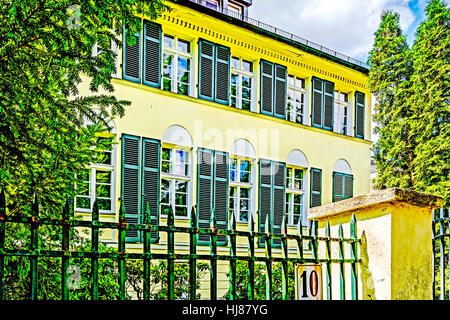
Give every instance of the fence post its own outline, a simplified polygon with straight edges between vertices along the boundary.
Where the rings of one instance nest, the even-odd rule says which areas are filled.
[[[151,231],[148,229],[151,223],[151,218],[150,206],[148,202],[146,202],[146,207],[144,211],[143,218],[143,223],[147,226],[143,233],[144,243],[144,252],[143,267],[144,271],[143,288],[143,296],[144,300],[150,300],[150,283],[151,261]]]
[[[67,283],[69,277],[68,272],[70,254],[69,249],[69,244],[70,228],[69,224],[70,212],[70,206],[69,199],[66,199],[62,212],[62,232],[61,237],[62,235],[62,251],[61,270],[62,278],[61,276],[62,284],[61,282],[62,292],[62,300],[69,300],[69,289]]]
[[[92,240],[91,247],[91,300],[98,300],[98,269],[99,247],[99,215],[98,202],[96,198],[93,205],[92,214],[92,219],[91,242]]]
[[[39,247],[38,228],[39,210],[39,206],[37,193],[35,193],[32,205],[32,214],[31,219],[32,217],[31,228],[31,241],[30,250],[32,254],[30,257],[30,268],[31,290],[31,300],[38,300],[38,263]]]
[[[281,227],[281,232],[283,236],[281,240],[282,259],[282,300],[289,300],[289,294],[288,290],[289,286],[288,267],[288,261],[287,263],[288,255],[288,245],[286,236],[287,234],[287,217],[288,216],[284,215],[283,216]]]
[[[350,237],[354,240],[351,244],[351,258],[353,261],[351,264],[351,274],[352,296],[352,300],[357,300],[358,298],[358,265],[356,261],[358,257],[357,250],[357,233],[356,218],[354,214],[353,214],[351,219],[350,230]]]
[[[210,261],[210,300],[217,300],[217,235],[216,230],[217,232],[216,226],[215,207],[211,211],[210,226],[211,236],[210,234],[211,239],[210,244],[210,256],[211,254]]]
[[[0,192],[0,301],[5,300],[5,289],[4,291],[5,285],[5,260],[4,249],[5,241],[6,211],[6,199],[4,190],[2,189]]]
[[[255,239],[254,234],[254,219],[252,214],[249,215],[248,228],[248,259],[249,257],[248,264],[248,300],[254,300],[254,293],[255,289],[254,278],[254,266],[255,264],[254,260],[255,254],[255,247],[254,243]]]
[[[326,261],[327,259],[326,266],[326,286],[327,300],[331,300],[332,298],[332,288],[331,281],[332,283],[331,274],[331,242],[330,237],[331,239],[330,232],[330,225],[328,220],[326,225],[325,232],[325,236],[327,239],[325,240],[326,250]]]
[[[119,300],[125,300],[126,296],[125,281],[126,272],[125,257],[125,250],[126,228],[126,214],[123,200],[119,202],[119,215],[118,238],[118,271],[119,293]]]
[[[230,289],[229,287],[230,295],[230,300],[236,300],[236,258],[237,254],[236,247],[236,236],[235,232],[236,230],[236,222],[234,213],[230,210],[229,219],[229,224],[228,229],[231,233],[229,234],[230,246],[230,255],[231,259],[230,262],[229,269]]]
[[[191,212],[190,233],[190,257],[189,262],[190,262],[189,291],[189,300],[196,300],[197,274],[196,254],[197,244],[197,220],[196,211],[193,205]]]
[[[340,221],[338,229],[339,245],[339,257],[340,261],[339,265],[340,279],[340,298],[341,300],[345,300],[345,275],[344,262],[344,258],[343,229],[342,224]]]
[[[266,255],[266,300],[272,300],[272,252],[271,247],[272,241],[270,229],[270,220],[269,215],[266,215],[265,227],[265,231],[266,235],[265,239],[266,249],[265,247]]]
[[[174,213],[175,211],[173,207],[170,207],[168,211],[167,222],[168,228],[169,228],[167,236],[168,238],[167,250],[168,252],[167,271],[168,281],[168,300],[174,300],[175,298],[174,286],[175,278],[175,266],[174,259],[175,261],[174,254],[175,249],[174,246],[174,230],[173,232],[174,224]]]

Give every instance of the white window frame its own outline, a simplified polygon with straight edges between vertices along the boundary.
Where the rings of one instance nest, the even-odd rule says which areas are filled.
[[[75,195],[74,202],[74,211],[82,213],[91,213],[96,196],[96,192],[95,192],[97,183],[96,179],[96,175],[97,171],[106,171],[111,173],[110,192],[111,210],[99,210],[99,214],[115,214],[115,178],[116,156],[116,146],[115,141],[116,135],[107,135],[105,136],[101,135],[96,138],[112,138],[112,146],[111,151],[111,164],[103,164],[97,163],[91,164],[89,168],[85,168],[89,171],[89,196],[81,195]],[[77,208],[77,197],[90,199],[90,208]],[[75,182],[75,192],[78,185]]]
[[[255,183],[254,178],[255,173],[254,168],[254,159],[249,158],[235,155],[230,155],[230,171],[229,188],[228,192],[230,195],[230,188],[237,188],[236,197],[229,197],[229,199],[234,198],[234,206],[233,210],[237,223],[248,223],[248,219],[245,221],[240,219],[240,210],[241,212],[240,203],[241,198],[240,195],[241,188],[249,189],[249,195],[248,202],[249,200],[248,211],[248,216],[253,215],[254,207],[254,192],[255,188],[254,187]],[[249,161],[250,164],[249,179],[250,182],[240,182],[241,169],[240,162],[242,161]],[[235,170],[236,174],[237,181],[231,181],[231,164],[232,160],[237,160],[237,165]],[[229,208],[230,212],[233,209]]]
[[[175,207],[176,194],[175,185],[176,181],[180,181],[187,182],[186,193],[186,208],[187,216],[180,216],[176,214],[176,209],[173,213],[175,217],[173,218],[182,220],[186,219],[190,219],[191,197],[192,192],[191,188],[192,180],[192,168],[191,153],[192,153],[190,148],[183,148],[165,145],[163,145],[162,149],[172,149],[170,163],[181,164],[176,162],[176,151],[182,151],[187,153],[186,158],[186,162],[183,162],[188,166],[186,175],[182,175],[178,174],[163,172],[162,167],[163,159],[161,154],[161,165],[160,198],[161,201],[162,193],[162,180],[169,180],[170,182],[169,204],[174,211]],[[162,218],[167,218],[167,214],[163,214],[162,205],[163,205],[160,200],[160,210]]]
[[[230,92],[230,107],[231,105],[232,96],[231,92],[233,73],[238,75],[236,98],[236,109],[242,109],[242,76],[247,77],[251,79],[251,84],[250,88],[251,92],[250,101],[250,110],[246,110],[252,112],[257,112],[256,107],[255,99],[256,93],[256,85],[255,66],[254,62],[250,60],[244,59],[238,56],[232,56],[230,61],[231,67]],[[242,65],[243,65],[243,61],[247,62],[251,64],[252,72],[244,71]],[[233,65],[233,59],[239,59],[239,68],[235,68]]]
[[[285,189],[286,197],[285,206],[288,206],[288,210],[286,211],[287,217],[287,222],[289,226],[297,226],[294,223],[294,195],[301,195],[302,201],[300,211],[301,216],[299,219],[303,224],[305,204],[306,206],[305,189],[306,169],[301,167],[292,166],[288,165],[286,172],[286,184]],[[295,188],[295,170],[299,170],[303,172],[301,182],[301,188]],[[288,200],[287,194],[292,194],[291,201]],[[291,169],[292,175],[288,176],[289,169]],[[291,178],[291,183],[289,186],[288,181]]]
[[[230,13],[240,15],[242,16],[244,9],[243,7],[234,3],[229,2],[228,5],[228,9],[227,7],[228,13]]]
[[[181,93],[178,93],[178,67],[178,58],[182,57],[190,60],[189,65],[189,80],[188,85],[189,87],[187,96],[194,97],[194,81],[195,75],[193,72],[193,65],[194,61],[193,48],[192,41],[191,40],[176,36],[170,33],[163,33],[162,38],[161,71],[161,89],[166,91],[175,93],[185,95]],[[164,56],[165,52],[173,54],[174,58],[172,68],[172,74],[170,80],[172,81],[172,86],[170,90],[164,90],[164,79],[169,79],[164,76]],[[189,53],[187,53],[178,49],[178,44],[180,40],[184,42],[189,43]],[[173,38],[174,42],[174,48],[166,47],[165,44],[165,37],[169,37]]]
[[[306,80],[302,78],[289,74],[288,77],[287,93],[286,112],[287,116],[287,120],[291,122],[303,124],[305,119],[306,95]],[[301,121],[297,122],[298,109],[296,108],[295,93],[300,93],[301,97]],[[288,110],[290,101],[293,101],[289,97],[289,92],[291,89],[294,93],[293,110],[291,111]],[[293,84],[289,82],[293,78]],[[301,85],[297,85],[300,81]]]
[[[350,94],[347,92],[343,92],[335,89],[334,97],[334,101],[335,105],[333,131],[340,134],[345,135],[349,135],[349,123],[350,101]],[[343,98],[345,94],[347,97],[347,102]]]

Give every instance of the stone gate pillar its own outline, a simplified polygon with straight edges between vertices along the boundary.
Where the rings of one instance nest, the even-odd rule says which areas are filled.
[[[442,198],[427,194],[393,188],[374,192],[369,194],[309,209],[308,214],[308,219],[317,220],[319,225],[319,236],[325,227],[328,220],[332,229],[332,236],[337,234],[338,223],[349,224],[353,213],[356,217],[358,238],[362,238],[362,243],[359,249],[359,256],[362,260],[359,272],[359,299],[396,300],[427,300],[432,299],[433,272],[432,267],[432,209],[442,207],[443,203]],[[338,299],[339,289],[339,281],[332,280],[333,290],[333,299]],[[336,252],[332,252],[332,256],[338,257]]]

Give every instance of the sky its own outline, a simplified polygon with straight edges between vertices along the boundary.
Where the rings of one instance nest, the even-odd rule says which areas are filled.
[[[382,10],[390,9],[400,14],[400,22],[402,30],[407,37],[408,42],[411,46],[415,38],[415,30],[422,20],[427,0],[253,0],[253,4],[249,9],[249,17],[261,21],[289,32],[338,52],[359,60],[365,62],[373,44],[374,34],[379,25]]]

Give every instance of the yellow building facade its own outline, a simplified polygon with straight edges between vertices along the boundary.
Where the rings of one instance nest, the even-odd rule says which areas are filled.
[[[117,99],[132,101],[123,117],[112,120],[113,148],[105,151],[105,161],[92,166],[85,176],[85,189],[75,198],[75,211],[88,217],[94,199],[101,201],[100,213],[103,220],[118,221],[119,200],[124,202],[128,223],[140,222],[145,205],[149,204],[153,224],[166,224],[167,210],[173,207],[176,225],[189,226],[192,206],[196,208],[200,227],[207,227],[213,207],[219,228],[225,228],[230,214],[235,214],[238,229],[248,230],[248,216],[254,216],[256,230],[262,230],[268,214],[272,233],[279,233],[283,215],[287,217],[289,232],[294,232],[298,222],[308,226],[308,208],[368,193],[370,189],[371,100],[367,85],[367,67],[349,60],[344,56],[302,41],[289,34],[283,36],[256,25],[246,14],[251,1],[187,1],[169,2],[172,11],[151,22],[143,18],[143,28],[134,46],[124,45],[123,50],[118,50],[117,71],[112,81]],[[127,232],[127,250],[143,250],[139,232]],[[227,291],[227,263],[220,263],[219,279],[220,296]],[[166,251],[166,234],[153,235],[152,251]],[[188,236],[175,236],[175,247],[178,252],[189,252]],[[102,235],[105,241],[117,244],[117,234],[113,232]],[[208,239],[200,239],[199,252],[209,252]],[[227,242],[219,240],[218,254],[228,254]],[[238,243],[238,252],[245,254],[248,242],[244,239]],[[200,292],[207,298],[208,286],[206,282]],[[257,254],[264,254],[264,248],[256,247]]]

